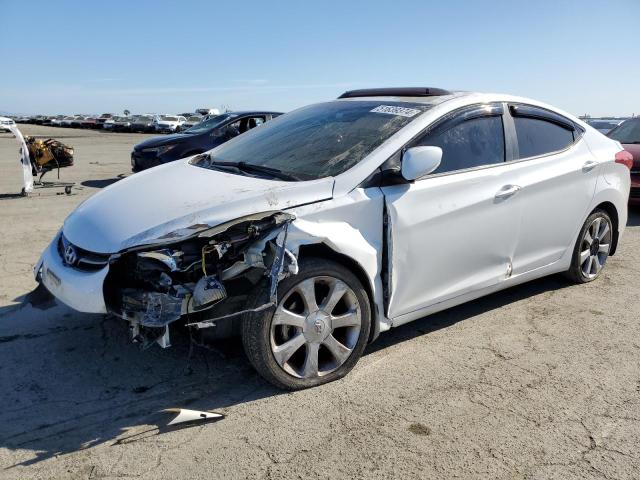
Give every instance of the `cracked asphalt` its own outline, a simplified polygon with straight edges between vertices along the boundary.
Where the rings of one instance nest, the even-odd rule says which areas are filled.
[[[631,211],[628,227],[617,254],[610,259],[600,280],[577,287],[556,276],[538,280],[423,319],[383,334],[345,379],[311,390],[285,394],[266,384],[250,367],[237,340],[225,342],[214,350],[191,347],[186,332],[173,337],[174,348],[140,350],[129,342],[124,323],[112,317],[79,314],[59,304],[33,306],[26,295],[35,287],[30,269],[68,214],[83,199],[129,173],[129,151],[144,135],[23,126],[24,133],[52,136],[76,148],[76,166],[61,170],[61,179],[79,182],[71,197],[44,190],[28,198],[15,197],[21,188],[16,141],[8,134],[0,134],[0,418],[0,478],[228,478],[361,478],[638,479],[640,470],[640,210]],[[227,417],[219,422],[176,430],[163,428],[169,418],[160,411],[171,406],[222,412]]]

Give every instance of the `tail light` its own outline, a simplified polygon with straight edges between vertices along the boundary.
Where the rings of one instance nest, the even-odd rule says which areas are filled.
[[[634,162],[634,161],[633,157],[631,153],[625,150],[623,150],[615,154],[615,162],[621,164],[625,166],[630,170],[632,169]]]

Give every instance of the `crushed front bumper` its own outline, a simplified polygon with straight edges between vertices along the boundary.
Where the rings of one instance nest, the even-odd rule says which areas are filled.
[[[44,251],[34,270],[36,280],[41,281],[50,293],[62,302],[77,311],[87,313],[107,313],[103,292],[103,284],[109,269],[108,266],[96,271],[83,271],[68,266],[64,264],[58,252],[57,245],[60,234],[58,234]]]
[[[157,166],[162,164],[163,162],[158,158],[156,153],[145,152],[134,150],[131,154],[131,163],[132,171],[136,172]]]

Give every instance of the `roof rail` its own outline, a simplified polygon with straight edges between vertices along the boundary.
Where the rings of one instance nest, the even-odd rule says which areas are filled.
[[[420,97],[437,96],[452,94],[447,90],[439,88],[423,87],[403,87],[399,88],[381,88],[363,89],[347,91],[337,98],[375,97],[380,96]]]

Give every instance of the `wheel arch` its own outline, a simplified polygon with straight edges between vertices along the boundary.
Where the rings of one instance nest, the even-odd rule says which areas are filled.
[[[619,236],[619,217],[618,212],[615,206],[611,201],[605,201],[598,204],[589,214],[590,215],[597,210],[604,210],[609,216],[613,224],[613,232],[612,245],[609,254],[611,256],[615,254],[617,247]]]
[[[325,243],[301,244],[298,253],[299,258],[315,257],[334,261],[344,266],[354,273],[365,289],[368,297],[372,317],[371,320],[371,330],[369,335],[368,344],[377,338],[380,332],[380,327],[378,319],[378,313],[374,298],[373,287],[369,278],[364,268],[354,259],[344,254],[337,252]]]

